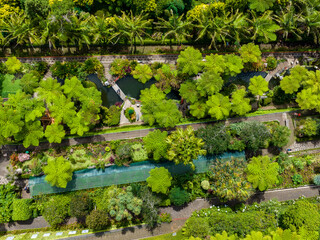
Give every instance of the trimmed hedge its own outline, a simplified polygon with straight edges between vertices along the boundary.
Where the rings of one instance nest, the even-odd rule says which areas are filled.
[[[32,216],[32,210],[30,207],[31,204],[33,200],[31,199],[14,199],[13,204],[13,209],[12,220],[15,221],[24,221],[30,219]]]

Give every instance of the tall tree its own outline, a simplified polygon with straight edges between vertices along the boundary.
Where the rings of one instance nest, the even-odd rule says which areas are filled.
[[[230,111],[231,109],[231,105],[227,96],[223,96],[222,94],[218,93],[218,94],[210,96],[207,101],[206,104],[207,105],[209,109],[208,111],[211,116],[218,120],[221,120],[229,116]]]
[[[51,186],[55,186],[61,188],[66,188],[67,184],[71,179],[72,181],[72,170],[71,163],[65,159],[61,156],[60,157],[48,160],[48,165],[43,168],[43,170],[46,176],[45,179]]]
[[[165,131],[162,132],[158,129],[148,133],[148,135],[143,138],[144,147],[145,147],[148,152],[153,154],[153,159],[157,161],[158,160],[159,160],[162,158],[166,158],[167,154],[168,145],[166,141],[166,140],[168,133]]]
[[[242,88],[237,90],[232,93],[231,110],[238,115],[242,116],[251,110],[250,100],[249,98],[245,98],[246,93],[245,89]]]
[[[202,55],[200,51],[191,47],[189,47],[182,51],[178,57],[177,61],[178,65],[178,70],[182,72],[184,74],[191,76],[198,74],[202,69]]]
[[[217,73],[212,70],[213,71],[207,71],[202,74],[200,78],[196,81],[197,89],[201,96],[210,96],[217,93],[221,90],[224,83],[224,82],[221,76]]]
[[[164,34],[162,38],[163,41],[167,40],[165,39],[170,39],[170,45],[173,38],[177,44],[181,45],[181,43],[185,38],[190,36],[188,33],[188,28],[191,27],[191,22],[187,19],[183,21],[184,15],[179,16],[179,15],[174,14],[173,11],[170,11],[170,16],[168,20],[166,20],[162,18],[158,18],[159,22],[155,24],[158,24],[157,28],[164,30]]]
[[[261,76],[260,75],[258,76],[254,76],[254,77],[250,79],[250,83],[248,88],[251,92],[253,95],[257,95],[258,97],[262,96],[265,92],[269,90],[268,86],[268,82]]]
[[[137,79],[144,84],[145,83],[153,77],[152,71],[148,64],[138,64],[135,68],[135,69],[132,73],[133,77],[136,79]]]
[[[121,39],[123,38],[129,40],[131,49],[131,52],[134,53],[136,49],[136,39],[140,39],[139,40],[142,45],[144,41],[143,35],[148,35],[146,31],[148,29],[150,29],[150,24],[151,26],[152,19],[147,19],[148,15],[142,12],[138,15],[134,16],[134,15],[131,10],[129,15],[123,12],[121,17],[116,17],[114,18],[114,22],[113,24],[115,29],[114,32],[111,37],[110,40],[116,43]]]

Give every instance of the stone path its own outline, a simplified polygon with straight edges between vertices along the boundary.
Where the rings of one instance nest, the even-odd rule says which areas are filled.
[[[277,74],[279,74],[286,70],[291,68],[297,65],[298,63],[297,59],[291,58],[287,58],[287,60],[286,62],[282,62],[277,65],[276,69],[273,70],[268,73],[268,74],[265,78],[265,79],[268,83],[272,78],[273,77]]]

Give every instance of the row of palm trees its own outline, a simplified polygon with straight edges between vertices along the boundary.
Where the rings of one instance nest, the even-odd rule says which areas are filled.
[[[265,43],[275,41],[279,38],[285,40],[300,40],[305,37],[312,37],[317,45],[320,41],[320,12],[314,7],[310,6],[305,8],[297,14],[297,8],[290,3],[286,8],[276,14],[271,11],[265,11],[262,15],[252,11],[246,13],[238,12],[239,11],[220,14],[215,14],[212,10],[201,14],[195,19],[189,20],[183,16],[177,16],[172,13],[168,19],[160,18],[155,22],[142,12],[140,15],[135,16],[131,13],[109,18],[102,16],[95,16],[88,13],[78,13],[74,12],[61,16],[50,15],[47,19],[38,20],[40,19],[31,20],[23,13],[17,14],[13,14],[4,19],[0,20],[0,44],[5,47],[47,45],[50,49],[55,48],[59,45],[68,47],[75,46],[80,49],[84,46],[88,47],[92,44],[114,44],[123,43],[130,44],[132,52],[135,50],[137,39],[142,45],[145,39],[154,36],[160,36],[164,42],[167,39],[174,40],[178,45],[185,39],[194,41],[198,41],[202,40],[210,42],[209,48],[213,47],[217,48],[217,44],[232,42],[252,41]]]

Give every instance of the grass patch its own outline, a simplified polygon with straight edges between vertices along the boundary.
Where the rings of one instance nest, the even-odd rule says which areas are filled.
[[[289,112],[293,111],[300,110],[300,108],[288,108],[286,109],[279,109],[263,110],[258,110],[254,112],[246,114],[245,117],[251,117],[260,115],[276,113],[283,112]]]

